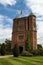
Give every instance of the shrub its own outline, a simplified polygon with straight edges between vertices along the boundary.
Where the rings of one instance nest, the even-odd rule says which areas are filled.
[[[30,52],[34,55],[32,56],[36,56],[40,54],[38,52],[40,51],[37,50],[33,50]]]
[[[1,46],[1,50],[0,51],[1,51],[1,55],[5,55],[5,46],[4,42]]]
[[[13,55],[16,57],[20,56],[19,55],[19,49],[17,44],[16,43],[13,49]]]
[[[41,49],[42,47],[42,45],[41,44],[37,44],[37,49]]]
[[[41,47],[40,51],[40,55],[43,56],[43,49]]]
[[[28,52],[29,51],[25,51],[20,55],[25,56],[32,56],[34,55]]]
[[[32,56],[42,56],[43,54],[43,50],[42,49],[38,49],[37,50],[33,50],[30,52],[34,55]]]

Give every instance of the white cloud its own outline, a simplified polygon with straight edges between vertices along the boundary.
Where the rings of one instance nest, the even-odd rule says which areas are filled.
[[[6,21],[3,20],[5,20],[10,23],[12,23],[12,19],[7,16],[0,15],[0,23],[4,24],[3,23]],[[4,22],[3,22],[3,21],[4,21]]]
[[[39,22],[41,21],[37,21],[38,27],[37,33],[38,31],[37,35],[38,41],[37,39],[38,43],[39,43],[43,45],[43,21]]]
[[[16,0],[0,0],[0,4],[4,5],[4,6],[8,5],[12,5],[11,6],[16,4]]]
[[[26,0],[26,5],[31,8],[31,9],[34,13],[38,13],[42,15],[43,13],[43,0]]]
[[[0,39],[12,38],[11,37],[12,29],[8,28],[4,28],[6,29],[0,29]]]
[[[12,26],[11,25],[12,25],[12,19],[9,18],[8,16],[3,16],[3,15],[0,15],[0,43],[4,42],[7,37],[7,39],[11,39],[11,36],[12,36]],[[3,23],[8,22],[9,24],[4,25]],[[6,21],[4,22],[4,21]]]
[[[0,29],[0,43],[4,42],[6,38],[7,39],[11,39],[12,35],[12,30],[9,28],[5,28],[7,29]]]

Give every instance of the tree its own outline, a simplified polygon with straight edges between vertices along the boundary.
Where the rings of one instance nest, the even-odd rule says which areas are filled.
[[[5,45],[6,51],[9,55],[11,51],[11,40],[6,39],[5,41]]]
[[[0,54],[1,52],[1,42],[0,44]]]
[[[1,46],[1,55],[5,55],[5,45],[4,42]]]
[[[37,48],[40,49],[42,48],[42,45],[41,44],[37,44]]]
[[[17,44],[16,43],[13,49],[13,55],[16,57],[20,56],[19,55],[19,48]]]
[[[27,35],[26,46],[26,51],[29,51],[31,49],[30,42],[30,32],[28,30]]]
[[[37,44],[37,47],[40,52],[39,54],[43,56],[43,48],[41,44]]]

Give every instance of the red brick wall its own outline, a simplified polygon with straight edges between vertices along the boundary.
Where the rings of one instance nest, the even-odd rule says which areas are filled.
[[[36,17],[33,16],[29,16],[30,17],[18,18],[13,20],[13,26],[12,39],[12,43],[11,48],[13,48],[15,44],[18,44],[18,46],[24,46],[25,48],[25,43],[27,38],[27,34],[26,36],[27,31],[30,31],[30,41],[31,47],[32,49],[36,49],[37,47],[37,37],[36,26],[34,29],[34,21],[33,17],[35,18],[35,26],[36,24]],[[20,21],[24,22],[23,27],[24,25],[24,30],[22,31],[17,29],[18,27],[18,23],[16,22]],[[19,35],[23,35],[24,37],[23,41],[21,43],[18,38]]]

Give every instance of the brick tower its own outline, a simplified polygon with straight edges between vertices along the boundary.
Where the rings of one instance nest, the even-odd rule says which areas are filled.
[[[27,38],[27,31],[31,32],[30,33],[30,44],[32,49],[37,49],[37,37],[36,24],[36,17],[32,12],[30,15],[26,17],[20,17],[22,18],[15,17],[17,18],[13,19],[13,24],[12,37],[12,42],[11,46],[12,50],[14,46],[16,44],[18,44],[19,47],[22,52],[23,49],[25,49],[25,46]],[[22,50],[21,50],[21,49],[22,49]]]

